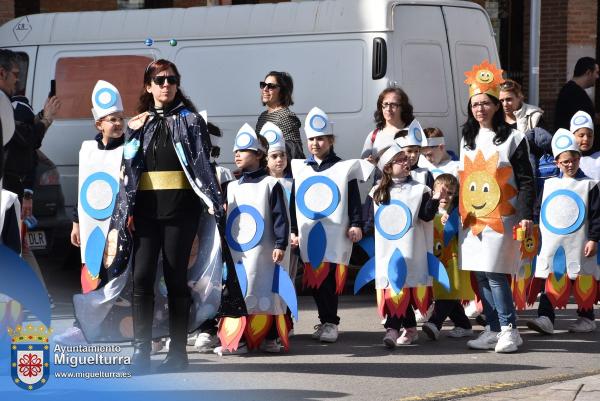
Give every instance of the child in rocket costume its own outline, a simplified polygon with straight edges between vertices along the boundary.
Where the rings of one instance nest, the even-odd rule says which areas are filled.
[[[266,352],[280,352],[278,336],[286,351],[289,347],[288,336],[289,326],[286,313],[288,305],[297,319],[297,301],[295,291],[288,272],[289,255],[287,251],[289,236],[289,223],[287,206],[283,189],[278,180],[268,175],[266,170],[268,142],[264,137],[258,136],[249,124],[244,124],[238,132],[234,143],[235,162],[241,173],[239,180],[230,182],[227,188],[227,211],[226,238],[229,246],[248,313],[247,322],[241,321],[237,331],[229,331],[230,325],[222,323],[219,335],[222,346],[215,349],[215,353],[243,353],[259,347]],[[244,341],[237,347],[243,332]]]
[[[421,147],[424,146],[426,139],[425,134],[418,120],[414,119],[408,127],[398,132],[394,142],[398,143],[403,149],[409,158],[411,178],[427,186],[431,189],[433,185],[434,176],[427,168],[419,166]]]
[[[445,187],[432,196],[429,188],[413,179],[410,173],[410,158],[397,143],[380,152],[377,167],[382,171],[382,179],[370,192],[366,202],[370,205],[365,226],[365,234],[374,234],[374,256],[360,271],[355,282],[355,291],[374,278],[377,291],[378,312],[382,317],[387,316],[384,326],[387,330],[382,342],[389,348],[393,348],[397,345],[409,345],[418,338],[417,327],[413,306],[427,310],[429,304],[419,305],[418,287],[431,285],[431,275],[437,275],[440,269],[439,261],[432,253],[432,221],[438,209],[440,196],[444,196]],[[398,332],[403,325],[404,329],[402,335]]]
[[[570,131],[574,136],[582,155],[580,162],[580,168],[586,176],[594,180],[600,180],[600,151],[590,154],[590,151],[594,142],[594,122],[590,115],[584,111],[579,111],[572,116],[570,123]]]
[[[559,129],[554,135],[552,141],[553,155],[561,172],[559,177],[547,179],[544,184],[540,217],[541,248],[537,258],[535,277],[545,279],[545,297],[539,301],[538,318],[527,323],[529,327],[544,334],[553,334],[554,313],[553,308],[565,308],[572,289],[578,308],[578,318],[568,329],[573,332],[592,332],[596,327],[593,306],[597,300],[598,280],[600,276],[597,264],[597,243],[600,238],[600,193],[597,182],[588,178],[579,167],[581,154],[573,134],[564,129]]]
[[[104,248],[117,193],[123,152],[125,122],[121,97],[117,88],[108,82],[99,80],[94,87],[91,98],[93,107],[92,112],[96,128],[99,132],[93,140],[83,141],[79,154],[79,185],[77,206],[74,210],[71,237],[71,243],[80,248],[82,264],[80,282],[84,294],[96,289],[100,280],[100,273]],[[55,342],[65,345],[73,345],[87,342],[79,326],[79,321],[75,320],[74,326],[53,338]]]
[[[425,136],[418,163],[418,167],[425,168],[430,171],[434,178],[435,178],[441,174],[448,173],[458,178],[458,161],[452,159],[451,155],[446,151],[444,135],[440,129],[436,128],[427,128],[423,130]]]
[[[304,285],[313,289],[313,296],[317,305],[320,322],[311,338],[326,342],[337,342],[339,318],[337,314],[338,304],[338,296],[344,288],[353,243],[362,240],[362,209],[358,184],[358,180],[366,180],[373,170],[373,164],[363,160],[352,160],[342,161],[333,150],[334,138],[330,122],[326,113],[315,106],[307,115],[304,128],[308,141],[308,148],[311,156],[304,160],[292,160],[292,169],[294,180],[294,191],[297,227],[292,226],[292,242],[299,240],[301,258],[305,262],[303,280]]]

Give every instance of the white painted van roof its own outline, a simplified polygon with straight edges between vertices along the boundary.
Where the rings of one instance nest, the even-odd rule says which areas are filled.
[[[430,0],[400,1],[396,0],[325,0],[248,5],[177,8],[36,14],[11,20],[0,27],[0,47],[52,44],[70,44],[120,42],[142,42],[148,37],[158,40],[178,39],[251,37],[321,33],[367,32],[388,31],[392,29],[392,6],[398,4],[459,6],[465,8],[481,8],[476,4],[467,1],[451,0],[442,1]],[[17,32],[19,23],[21,31]]]

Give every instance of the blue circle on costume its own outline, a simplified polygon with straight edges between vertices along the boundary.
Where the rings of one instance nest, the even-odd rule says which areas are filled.
[[[231,248],[238,252],[244,252],[253,249],[260,241],[263,235],[265,223],[263,218],[257,209],[249,205],[240,205],[232,210],[227,219],[226,226],[226,238],[228,243]],[[256,226],[256,230],[252,238],[247,243],[239,243],[234,237],[232,232],[234,220],[244,213],[249,214],[254,219]]]
[[[113,211],[118,190],[118,183],[112,176],[105,172],[96,172],[87,177],[82,185],[80,193],[80,202],[83,209],[90,217],[99,220],[103,220],[111,216]],[[112,192],[110,205],[104,209],[94,209],[89,203],[87,199],[87,192],[91,184],[97,181],[105,181],[110,187]]]
[[[412,226],[412,214],[410,208],[403,202],[399,200],[390,200],[389,204],[383,205],[379,207],[376,213],[374,218],[375,222],[375,226],[378,232],[385,238],[389,240],[397,240],[403,237],[406,233]],[[391,234],[385,231],[381,225],[380,222],[381,213],[388,207],[393,205],[399,206],[404,212],[406,217],[406,221],[405,225],[400,232],[395,234]]]
[[[107,109],[115,105],[117,101],[117,95],[115,91],[110,88],[103,88],[96,92],[95,98],[95,102],[99,107],[103,109]],[[110,98],[107,102],[103,102],[100,100],[100,96],[104,94],[105,93],[109,94]]]
[[[246,132],[242,132],[237,135],[236,141],[236,145],[238,149],[247,149],[251,147],[254,143],[254,138],[250,133]]]
[[[413,135],[417,142],[422,142],[422,136],[421,131],[419,128],[415,127],[413,129]]]
[[[581,116],[577,116],[573,121],[573,124],[576,125],[581,125],[586,124],[589,120],[586,116],[580,115]]]
[[[272,145],[278,142],[280,138],[280,137],[279,133],[273,130],[266,130],[263,135],[270,145]]]
[[[327,177],[323,176],[313,176],[304,180],[298,189],[296,197],[296,204],[301,213],[308,218],[312,220],[317,220],[328,216],[336,210],[340,200],[340,193],[338,188],[334,181]],[[316,184],[323,184],[329,188],[332,194],[332,198],[330,203],[323,211],[314,211],[308,207],[305,201],[305,197],[308,190],[311,187]]]
[[[543,201],[541,208],[540,217],[545,227],[551,232],[557,235],[566,235],[574,232],[580,228],[584,221],[586,213],[586,207],[584,202],[578,194],[570,190],[565,189],[561,189],[554,192]],[[568,227],[554,227],[548,220],[548,213],[552,213],[552,210],[548,210],[548,206],[551,200],[558,196],[565,196],[571,198],[576,203],[578,210],[578,216],[576,221]]]
[[[562,135],[557,138],[555,142],[556,147],[560,150],[565,149],[572,145],[573,141],[571,137],[566,135]]]
[[[321,115],[317,114],[313,116],[312,116],[309,122],[309,125],[311,129],[318,132],[322,132],[326,131],[327,125],[327,120]]]

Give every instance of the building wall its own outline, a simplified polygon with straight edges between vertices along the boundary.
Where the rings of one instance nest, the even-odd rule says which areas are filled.
[[[6,1],[0,1],[0,24],[4,24],[3,23],[15,18],[15,6],[14,1],[17,1],[15,0],[10,0]]]
[[[88,0],[84,1],[78,0],[40,0],[40,12],[58,12],[81,11],[104,11],[117,9],[117,0]],[[16,1],[20,0],[13,0]]]
[[[539,105],[545,112],[544,117],[547,126],[553,130],[556,99],[561,88],[572,76],[575,63],[581,57],[586,56],[595,57],[596,53],[597,31],[597,2],[586,0],[543,0],[541,13],[540,54]],[[529,63],[529,44],[530,2],[525,2],[524,19],[524,68],[525,76],[523,81],[526,98],[527,94]],[[589,93],[593,98],[593,88]]]

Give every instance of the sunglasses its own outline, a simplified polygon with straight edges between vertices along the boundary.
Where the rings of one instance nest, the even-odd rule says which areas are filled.
[[[165,81],[169,84],[171,85],[175,85],[179,84],[179,78],[176,76],[173,75],[169,76],[156,76],[152,78],[152,80],[156,85],[160,86],[164,85]]]
[[[267,90],[273,90],[280,87],[280,85],[271,83],[267,83],[263,81],[262,81],[259,83],[260,89],[264,89],[267,88]]]

